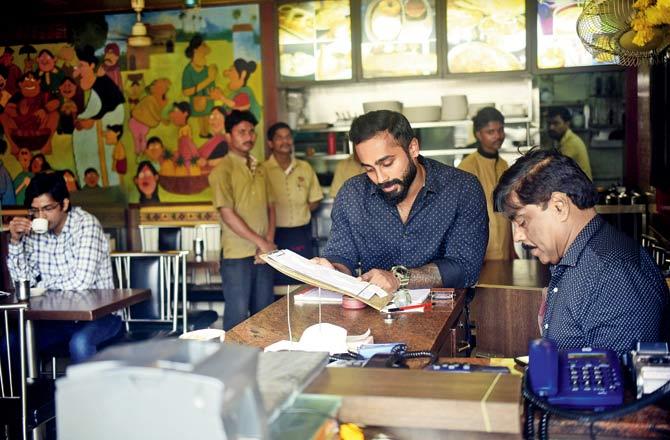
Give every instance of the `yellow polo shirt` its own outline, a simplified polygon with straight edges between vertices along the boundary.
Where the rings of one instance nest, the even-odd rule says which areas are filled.
[[[346,159],[339,162],[336,166],[333,179],[330,188],[329,197],[335,198],[338,192],[346,180],[354,176],[361,174],[365,172],[365,168],[355,159],[353,154]]]
[[[309,208],[309,204],[323,199],[323,192],[319,184],[316,174],[310,165],[305,161],[294,159],[286,171],[282,168],[272,154],[261,166],[265,171],[275,203],[276,221],[276,227],[289,228],[303,226],[309,223],[311,219],[311,212]]]
[[[489,241],[486,249],[485,260],[508,260],[513,258],[512,251],[512,233],[511,222],[501,213],[494,212],[493,201],[493,191],[498,182],[501,175],[508,167],[507,162],[501,158],[496,159],[484,157],[478,152],[474,152],[463,159],[458,168],[475,175],[482,186],[485,195],[489,220]]]
[[[592,180],[592,172],[588,152],[584,143],[581,138],[568,128],[561,139],[559,150],[562,154],[571,158],[576,162],[589,178]]]
[[[233,209],[246,223],[257,234],[264,236],[267,232],[269,223],[267,211],[269,203],[273,202],[264,168],[258,166],[256,161],[251,155],[252,170],[247,165],[247,159],[230,151],[210,173],[208,177],[213,195],[213,206],[218,209],[223,207]],[[223,222],[222,229],[222,243],[224,258],[229,259],[244,258],[254,256],[256,252],[256,244],[240,237]]]

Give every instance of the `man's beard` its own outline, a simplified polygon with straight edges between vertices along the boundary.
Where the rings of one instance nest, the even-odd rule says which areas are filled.
[[[396,205],[403,201],[407,196],[411,184],[415,179],[417,172],[417,167],[409,157],[409,165],[404,174],[402,179],[395,179],[376,185],[378,191],[389,204]],[[397,184],[399,185],[399,189],[393,192],[385,192],[384,189]]]
[[[557,132],[552,130],[548,130],[547,133],[550,138],[554,140],[560,141],[560,140],[562,137],[562,135]]]

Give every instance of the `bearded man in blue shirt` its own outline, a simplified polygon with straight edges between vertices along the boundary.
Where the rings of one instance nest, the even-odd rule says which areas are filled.
[[[485,199],[481,185],[473,175],[421,156],[419,142],[406,118],[400,113],[383,110],[364,114],[353,121],[349,134],[349,138],[365,173],[348,179],[337,195],[333,208],[331,234],[322,257],[314,259],[318,263],[352,275],[360,265],[362,279],[377,285],[390,293],[395,292],[399,287],[422,288],[445,286],[459,288],[474,285],[478,278],[488,240],[488,218]]]
[[[554,340],[559,348],[566,349],[590,347],[611,349],[621,354],[633,349],[637,341],[646,342],[661,341],[664,336],[663,324],[668,321],[668,289],[659,269],[640,245],[606,222],[595,211],[598,195],[591,181],[575,161],[555,150],[533,150],[520,159],[502,175],[493,197],[496,211],[505,213],[514,223],[514,240],[519,242],[544,264],[550,264],[551,277],[538,318],[543,338]]]

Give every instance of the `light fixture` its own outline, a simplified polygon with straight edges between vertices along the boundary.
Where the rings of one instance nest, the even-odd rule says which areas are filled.
[[[198,0],[184,0],[184,2],[183,3],[185,8],[195,8],[200,6],[200,1]]]
[[[136,22],[132,25],[131,34],[128,40],[128,45],[134,47],[144,47],[151,46],[152,42],[151,38],[148,34],[146,26],[141,20],[141,13],[145,5],[143,0],[131,0],[131,7],[136,13]]]

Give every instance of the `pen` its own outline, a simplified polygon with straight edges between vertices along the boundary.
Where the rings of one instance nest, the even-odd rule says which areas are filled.
[[[393,308],[388,309],[387,312],[398,312],[413,309],[424,308],[424,310],[431,310],[434,303],[430,302],[426,302],[426,303],[417,304],[404,306]]]

